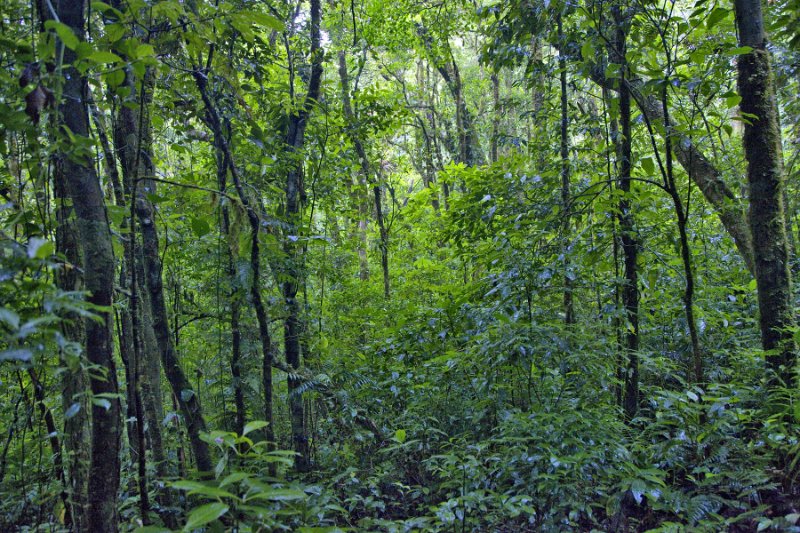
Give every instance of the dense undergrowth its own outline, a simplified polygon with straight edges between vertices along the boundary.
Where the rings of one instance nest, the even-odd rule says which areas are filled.
[[[578,327],[565,325],[556,299],[560,297],[552,258],[543,257],[541,266],[514,262],[531,245],[530,236],[506,238],[502,252],[496,250],[506,231],[501,227],[464,245],[479,250],[485,237],[493,240],[485,267],[471,265],[464,279],[466,257],[437,238],[459,221],[433,214],[424,195],[408,215],[429,220],[397,245],[396,296],[384,302],[376,282],[363,291],[363,282],[329,271],[329,288],[322,312],[310,327],[319,358],[303,390],[313,408],[313,474],[300,478],[282,467],[285,477],[266,489],[244,477],[239,489],[252,498],[274,489],[268,518],[225,495],[217,498],[232,506],[220,522],[234,529],[234,517],[251,528],[323,531],[712,531],[795,530],[800,449],[796,392],[792,388],[768,387],[768,374],[753,331],[753,303],[739,291],[729,295],[724,284],[738,286],[728,271],[712,270],[717,259],[708,255],[703,263],[708,279],[726,275],[700,296],[708,326],[703,335],[709,384],[687,383],[686,334],[679,307],[668,302],[670,269],[653,268],[644,306],[649,311],[643,329],[641,402],[638,415],[627,422],[617,400],[620,386],[615,370],[619,353],[614,334],[613,308],[601,305],[582,311]],[[225,475],[264,475],[266,455],[258,455],[222,470],[210,486],[228,485]],[[340,264],[357,261],[355,254],[329,255],[325,259]],[[403,246],[418,259],[404,267]],[[480,183],[469,183],[481,204]]]
[[[753,116],[740,116],[734,66],[753,49],[738,44],[734,10],[709,2],[432,2],[371,0],[343,2],[162,1],[90,2],[72,29],[43,10],[51,3],[10,0],[0,5],[0,513],[0,531],[70,532],[69,507],[88,493],[89,452],[116,445],[122,462],[120,491],[92,493],[118,504],[104,519],[127,532],[561,532],[800,531],[800,395],[795,384],[781,382],[761,347],[757,284],[744,258],[755,253],[730,235],[749,235],[743,133]],[[773,2],[782,29],[771,47],[786,143],[785,224],[797,255],[798,61],[794,0]],[[64,163],[79,161],[98,195],[89,225],[108,238],[108,306],[89,304],[82,277],[94,263],[74,235],[72,207],[80,195],[66,197]],[[84,327],[106,319],[106,359],[90,364]],[[92,416],[106,414],[118,405],[117,440],[90,433]],[[70,132],[65,104],[80,100],[85,136]],[[212,471],[196,471],[203,443],[211,450]],[[62,97],[71,75],[81,79],[80,96]],[[622,81],[634,88],[632,109],[623,112]],[[118,383],[120,392],[92,394],[90,385]],[[296,450],[309,450],[310,469],[299,472]],[[78,5],[60,0],[49,11]],[[609,40],[621,38],[621,58]]]

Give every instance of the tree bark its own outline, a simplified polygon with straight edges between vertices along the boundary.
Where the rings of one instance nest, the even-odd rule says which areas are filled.
[[[568,124],[569,126],[566,59],[561,52],[558,59],[560,84],[560,159],[561,189],[562,247],[561,251],[563,259],[564,275],[564,285],[563,302],[565,317],[565,322],[569,327],[576,322],[573,298],[573,281],[571,275],[571,269],[569,239],[570,220],[571,216],[570,172]],[[564,37],[562,16],[559,12],[557,19],[557,28],[559,41],[563,41]]]
[[[66,369],[63,381],[62,399],[65,414],[76,404],[78,410],[70,417],[64,417],[64,451],[66,458],[69,501],[67,522],[77,531],[88,528],[88,473],[90,462],[90,431],[89,402],[85,394],[88,389],[88,378],[83,368],[79,355],[70,353],[68,349],[62,349],[61,363]],[[81,263],[79,241],[73,218],[73,209],[67,200],[66,181],[62,166],[58,162],[55,166],[54,189],[57,222],[56,235],[57,252],[65,257],[66,261],[58,272],[56,283],[63,291],[81,291],[83,284],[79,266]],[[62,331],[67,339],[82,346],[85,344],[85,334],[82,322],[77,316],[71,316],[62,325]]]
[[[136,439],[131,439],[131,448],[145,450],[144,437],[148,439],[157,476],[165,480],[170,474],[164,450],[161,426],[164,417],[160,383],[161,379],[158,352],[149,312],[150,304],[146,292],[140,292],[138,288],[146,286],[140,246],[133,237],[123,240],[124,255],[119,278],[121,286],[129,292],[129,302],[119,310],[120,333],[119,337],[120,353],[127,372],[129,361],[135,360],[137,364],[137,376],[138,394],[130,395],[132,384],[128,382],[129,402],[138,402],[141,416],[142,434],[137,436],[143,443],[135,446]],[[117,168],[117,159],[113,150],[104,119],[93,100],[90,104],[90,112],[103,153],[107,172],[116,206],[127,207],[125,188]],[[156,496],[161,508],[161,516],[168,527],[177,527],[174,515],[169,511],[173,504],[171,496],[167,490],[160,490]],[[123,228],[130,228],[133,222],[129,216],[123,220]],[[131,261],[135,261],[135,266],[130,265]],[[140,472],[143,464],[139,463]]]
[[[748,165],[747,169],[750,206],[749,219],[753,242],[762,342],[770,369],[789,387],[796,381],[796,346],[790,329],[795,323],[793,315],[791,277],[784,200],[784,174],[781,137],[774,83],[763,23],[761,4],[759,0],[735,0],[735,11],[740,45],[752,48],[751,52],[738,56],[738,88],[741,98],[740,109],[745,119],[744,150]]]
[[[673,128],[673,142],[675,157],[687,173],[690,179],[698,186],[704,197],[715,210],[723,226],[733,240],[746,266],[751,274],[755,274],[755,265],[752,234],[747,220],[744,202],[726,185],[721,171],[706,157],[689,136],[684,135]],[[659,98],[655,95],[644,96],[640,90],[643,84],[641,79],[627,79],[626,84],[630,94],[643,114],[647,115],[652,122],[664,123],[663,109]],[[611,90],[619,91],[613,80],[607,79],[601,69],[596,68],[591,70],[591,77],[596,83]]]
[[[285,188],[287,226],[287,237],[284,241],[284,252],[286,256],[286,279],[281,287],[287,314],[284,324],[284,341],[286,361],[290,368],[296,371],[300,367],[301,361],[300,335],[302,331],[299,303],[297,299],[298,287],[302,280],[303,273],[300,267],[300,251],[295,242],[298,238],[302,198],[306,195],[302,179],[302,162],[298,157],[305,144],[305,132],[310,113],[319,96],[323,66],[323,53],[320,43],[321,0],[310,0],[311,73],[305,98],[301,107],[290,114],[285,139],[286,153],[289,164]],[[310,470],[309,444],[306,432],[303,399],[299,389],[301,381],[291,372],[288,378],[289,409],[291,421],[293,446],[297,456],[295,465],[298,471],[304,472]]]
[[[492,129],[492,134],[490,146],[490,158],[492,163],[497,163],[499,155],[498,146],[500,131],[500,123],[502,112],[500,100],[500,87],[499,78],[497,72],[495,72],[491,75],[493,102]]]
[[[639,402],[639,303],[638,280],[638,256],[639,244],[630,200],[632,160],[631,100],[627,79],[629,74],[626,58],[627,42],[627,22],[623,20],[619,7],[614,9],[614,24],[616,28],[613,47],[610,51],[611,60],[620,65],[620,79],[616,88],[619,93],[619,129],[615,140],[616,148],[618,181],[617,185],[623,193],[618,205],[618,215],[623,262],[624,280],[622,284],[621,298],[625,314],[624,333],[625,365],[623,375],[623,383],[622,406],[627,419],[632,419],[637,413]]]
[[[228,275],[231,285],[229,299],[231,308],[230,315],[231,343],[231,358],[230,362],[232,386],[234,393],[235,417],[235,430],[237,434],[242,435],[246,417],[246,409],[242,384],[241,351],[241,332],[240,328],[242,292],[239,287],[235,263],[237,258],[233,248],[239,244],[235,243],[231,226],[230,211],[227,203],[223,203],[222,208],[221,231],[228,241]],[[219,190],[223,193],[227,193],[227,184],[228,162],[224,151],[218,148],[216,156],[217,162],[217,174]]]
[[[121,432],[120,407],[116,370],[113,358],[113,344],[111,328],[111,312],[115,267],[109,224],[106,215],[103,194],[89,153],[75,151],[69,155],[61,154],[67,194],[72,201],[76,219],[75,224],[82,253],[85,288],[90,294],[88,301],[97,306],[99,320],[89,319],[84,321],[86,336],[86,353],[90,362],[98,368],[90,377],[91,390],[95,400],[92,405],[91,462],[88,484],[88,530],[94,532],[116,531],[118,526],[117,495],[120,479],[119,455]],[[88,100],[88,82],[72,65],[77,58],[75,52],[64,47],[64,75],[63,98],[59,108],[63,125],[74,136],[87,137],[89,133]],[[81,39],[85,34],[85,1],[57,2],[55,15]]]
[[[170,334],[163,289],[162,271],[157,230],[155,225],[154,208],[147,195],[156,193],[152,153],[152,135],[148,111],[155,74],[148,68],[143,84],[137,88],[130,70],[126,82],[131,89],[132,105],[121,105],[115,135],[117,148],[132,209],[132,218],[138,219],[141,236],[141,249],[149,307],[149,316],[164,371],[181,409],[198,470],[202,472],[211,471],[212,465],[208,446],[200,437],[200,433],[206,431],[206,425],[196,393],[186,377],[179,360]],[[135,240],[136,232],[132,231],[131,238]]]

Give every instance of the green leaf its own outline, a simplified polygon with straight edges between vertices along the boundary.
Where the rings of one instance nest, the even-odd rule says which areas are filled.
[[[114,63],[121,62],[122,58],[116,54],[112,52],[100,50],[92,53],[89,57],[89,59],[96,63],[101,64]]]
[[[188,532],[207,524],[219,518],[227,513],[229,509],[229,506],[221,503],[213,503],[209,504],[203,505],[195,509],[190,513],[186,524],[183,529],[184,532]]]
[[[28,258],[43,259],[50,256],[55,250],[54,244],[46,239],[36,237],[32,237],[29,241],[27,251]]]
[[[198,238],[202,237],[210,232],[210,226],[207,220],[203,218],[193,218],[191,222],[191,226],[193,231]]]
[[[706,25],[707,29],[711,29],[717,24],[724,19],[730,14],[730,10],[725,8],[717,7],[711,13],[706,21]]]
[[[81,408],[80,404],[76,402],[77,403],[74,403],[65,411],[64,416],[65,419],[70,419],[74,417],[79,412]]]
[[[407,435],[406,430],[402,429],[398,429],[395,433],[394,438],[397,442],[402,443],[406,442]]]
[[[109,410],[111,406],[111,402],[107,399],[103,398],[98,398],[94,397],[96,398],[92,398],[92,404],[103,408],[107,411]]]
[[[227,476],[220,482],[219,487],[221,488],[226,486],[230,484],[236,483],[243,480],[248,478],[249,474],[245,472],[233,472]]]
[[[118,24],[110,24],[105,26],[106,37],[111,43],[115,42],[123,38],[126,31],[124,25],[116,23]]]
[[[297,500],[306,498],[306,495],[303,491],[294,489],[276,489],[266,488],[256,493],[250,495],[245,499],[249,500],[258,499],[265,499],[275,501],[286,501]]]
[[[0,310],[0,322],[6,323],[10,328],[15,330],[19,328],[20,322],[20,318],[18,314],[10,309],[3,307]]]
[[[248,11],[243,13],[246,17],[254,23],[254,24],[272,29],[276,31],[282,31],[285,29],[285,25],[279,20],[273,16],[262,12],[252,11]]]
[[[740,95],[733,95],[726,98],[725,99],[725,104],[728,109],[732,108],[736,106],[741,102],[742,98]]]
[[[646,490],[646,486],[642,481],[637,479],[632,482],[631,487],[631,492],[637,504],[641,504],[643,495]]]
[[[590,40],[587,40],[583,45],[581,49],[581,54],[585,62],[591,59],[595,59],[594,49]]]
[[[214,470],[215,478],[219,478],[224,471],[227,465],[227,454],[224,454],[216,465]]]
[[[69,26],[53,20],[49,20],[44,22],[44,27],[47,29],[53,29],[64,44],[68,48],[71,50],[75,50],[80,41]]]
[[[247,424],[246,423],[241,436],[245,436],[249,433],[265,427],[269,425],[267,421],[253,421]]]
[[[133,533],[172,533],[171,530],[162,526],[144,526],[133,530]]]
[[[655,172],[655,165],[652,157],[646,157],[642,158],[640,162],[643,169],[647,175],[653,175]]]
[[[140,59],[146,57],[151,57],[155,55],[155,51],[153,46],[149,44],[140,44],[135,51],[135,57],[140,58]]]

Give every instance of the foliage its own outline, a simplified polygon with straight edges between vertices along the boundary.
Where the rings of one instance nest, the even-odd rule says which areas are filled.
[[[75,530],[70,511],[91,442],[84,416],[112,405],[75,376],[103,374],[85,358],[79,324],[109,310],[90,305],[80,279],[89,258],[67,259],[77,249],[63,231],[77,220],[56,185],[64,162],[90,154],[107,197],[95,215],[112,235],[115,254],[113,324],[125,426],[119,509],[121,531],[701,531],[800,530],[800,399],[793,384],[777,382],[760,348],[758,287],[730,233],[731,218],[747,227],[742,127],[755,119],[740,113],[734,65],[752,51],[738,46],[733,8],[713,2],[519,1],[322,2],[321,51],[316,47],[310,2],[87,2],[86,36],[16,0],[0,5],[0,347],[0,530]],[[797,239],[798,101],[797,0],[781,0],[767,9],[786,164],[786,220],[792,241]],[[681,242],[671,197],[661,179],[668,157],[683,206],[694,289],[692,307],[702,347],[703,382],[694,381]],[[86,78],[91,137],[66,132],[59,110],[68,67]],[[619,186],[622,78],[633,92],[631,191]],[[637,325],[621,297],[627,284],[623,237],[636,237]],[[133,215],[147,207],[157,234],[156,269],[144,271],[144,221]],[[214,471],[196,472],[192,431],[210,448]],[[636,416],[626,417],[620,404],[626,382],[639,384]],[[294,369],[284,356],[293,331],[299,338],[303,364]],[[318,59],[324,71],[318,99],[305,100]],[[345,113],[338,54],[348,77],[352,117]],[[564,124],[568,131],[567,178],[556,145]],[[298,443],[310,449],[311,472],[296,469]],[[152,295],[163,297],[167,324],[155,324]],[[260,286],[267,335],[255,312],[254,286]],[[206,428],[195,427],[184,405],[192,398]],[[559,77],[567,74],[566,113],[562,115]],[[167,388],[175,368],[186,378],[178,391]],[[614,53],[619,30],[626,34],[625,58]],[[574,300],[576,323],[567,323],[566,293]],[[385,297],[382,260],[384,245],[390,293]],[[635,354],[625,347],[630,334],[638,335]],[[300,204],[294,216],[288,203],[294,191]],[[63,64],[65,49],[77,56],[73,65]],[[660,118],[666,105],[672,120],[668,128]],[[75,274],[74,291],[62,282]]]

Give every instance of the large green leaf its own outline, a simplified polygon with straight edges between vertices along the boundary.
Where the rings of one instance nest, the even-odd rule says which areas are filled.
[[[212,503],[210,504],[203,505],[195,509],[190,513],[186,524],[183,529],[184,532],[188,532],[205,525],[219,518],[229,511],[229,506],[221,503]]]

